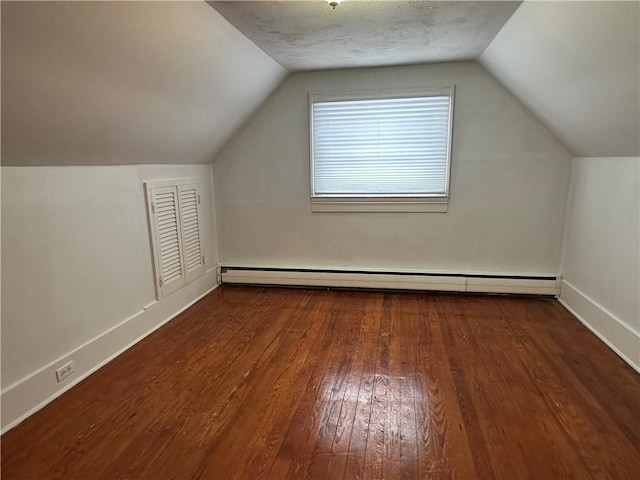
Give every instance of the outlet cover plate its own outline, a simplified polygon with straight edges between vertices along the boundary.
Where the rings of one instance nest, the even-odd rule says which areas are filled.
[[[56,377],[58,382],[60,382],[72,373],[73,373],[74,369],[74,365],[73,361],[71,361],[56,370]]]

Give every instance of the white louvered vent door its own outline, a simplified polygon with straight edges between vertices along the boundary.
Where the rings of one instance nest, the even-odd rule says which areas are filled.
[[[151,188],[151,213],[153,221],[153,238],[157,278],[156,282],[159,289],[160,297],[167,296],[182,287],[186,283],[179,213],[179,190],[177,186]]]
[[[200,196],[197,184],[186,184],[178,186],[180,206],[180,221],[182,229],[182,240],[186,282],[188,283],[205,273],[205,263],[202,249],[200,219],[199,210]]]

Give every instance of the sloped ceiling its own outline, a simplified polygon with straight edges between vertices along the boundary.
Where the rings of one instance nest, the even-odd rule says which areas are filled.
[[[575,156],[640,156],[640,3],[635,1],[625,2],[528,2],[522,4],[482,55],[480,61],[491,73],[547,124]]]
[[[264,99],[286,74],[285,70],[239,32],[204,2],[1,2],[2,60],[2,165],[87,165],[165,163],[177,164],[209,163],[220,146]]]
[[[640,1],[588,1],[458,2],[368,1],[346,0],[333,11],[323,0],[311,1],[272,1],[208,2],[233,24],[276,60],[291,71],[438,62],[457,60],[477,60],[546,124],[575,156],[640,156]]]
[[[373,1],[349,0],[342,3],[334,10],[323,0],[301,1],[213,1],[209,3],[237,28],[278,62],[290,71],[382,66],[477,59],[519,5],[521,1]]]
[[[97,165],[153,163],[210,163],[221,146],[286,75],[286,70],[204,2],[1,2],[2,62],[2,165]],[[479,61],[554,131],[573,153],[580,156],[640,156],[640,15],[638,2],[462,2],[346,1],[333,12],[323,0],[308,2],[237,2],[223,7],[231,19],[231,8],[244,13],[247,3],[262,11],[269,3],[275,19],[270,32],[259,15],[245,23],[280,39],[279,53],[271,54],[293,70],[329,66],[354,67],[366,64],[393,64],[475,58],[489,41]],[[306,23],[319,23],[317,28],[297,33],[298,23],[306,20],[293,14],[310,8],[323,10]],[[360,3],[369,6],[354,16],[348,12]],[[330,40],[328,44],[313,40],[315,34]],[[430,35],[428,30],[442,28],[441,36]],[[305,48],[315,49],[317,55],[303,54]],[[359,33],[347,30],[359,24]],[[350,18],[351,24],[336,17]]]

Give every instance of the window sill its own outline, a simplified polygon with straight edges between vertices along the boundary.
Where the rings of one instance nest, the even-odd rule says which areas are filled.
[[[312,212],[403,212],[408,213],[412,212],[427,213],[446,213],[448,208],[448,197],[441,197],[311,197],[311,208]]]

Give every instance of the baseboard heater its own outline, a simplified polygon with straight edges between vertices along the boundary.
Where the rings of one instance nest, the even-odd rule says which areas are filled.
[[[367,271],[311,269],[279,268],[272,268],[221,266],[221,283],[226,284],[243,284],[248,285],[314,287],[415,290],[430,291],[541,295],[558,297],[560,293],[560,280],[558,276],[481,274],[409,272]]]

